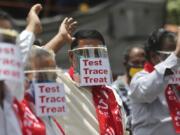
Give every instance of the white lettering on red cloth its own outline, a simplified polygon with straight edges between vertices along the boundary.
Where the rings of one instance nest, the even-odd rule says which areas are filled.
[[[35,117],[35,116],[32,112],[27,105],[27,102],[25,100],[20,103],[16,100],[15,99],[13,107],[15,108],[16,113],[22,124],[21,126],[23,134],[24,135],[45,135],[46,131],[45,129],[45,125],[41,119]]]
[[[176,133],[178,133],[179,135],[180,131],[180,102],[178,98],[178,93],[180,93],[180,85],[174,84],[169,84],[166,89],[165,92],[166,100],[168,104],[169,109],[172,120]],[[145,63],[144,70],[150,73],[154,70],[154,66],[150,63]],[[171,79],[171,82],[174,82],[175,80],[172,81]]]
[[[114,94],[112,90],[104,86],[93,86],[92,88],[92,92],[94,104],[96,109],[97,118],[99,123],[100,135],[123,135],[124,133],[122,121],[122,115],[120,109],[121,111],[121,109],[116,100]],[[72,66],[69,70],[69,74],[72,79],[73,79],[74,69]]]
[[[94,103],[96,109],[97,119],[98,117],[100,131],[100,135],[123,135],[123,134],[122,115],[120,109],[120,108],[116,101],[114,94],[112,90],[104,86],[96,86],[95,88],[94,86],[92,91]]]
[[[175,127],[176,133],[180,133],[180,101],[179,101],[177,96],[175,92],[175,91],[180,92],[180,87],[174,84],[169,84],[168,87],[167,87],[165,92],[168,105],[170,111],[170,115],[171,115],[174,127]]]

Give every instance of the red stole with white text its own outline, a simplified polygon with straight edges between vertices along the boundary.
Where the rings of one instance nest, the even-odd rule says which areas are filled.
[[[112,89],[109,88],[105,86],[93,86],[92,88],[92,92],[94,104],[96,109],[97,118],[99,123],[100,135],[123,135],[123,131],[122,116],[120,109],[121,109],[116,100],[113,92]],[[72,67],[69,70],[69,74],[73,80],[73,77],[74,71]]]
[[[172,120],[176,133],[178,133],[179,135],[180,131],[180,102],[176,93],[180,92],[180,86],[173,84],[168,84],[168,85],[165,91],[165,94],[169,109],[169,110]],[[144,68],[144,70],[150,73],[154,70],[154,66],[150,63],[145,63]]]

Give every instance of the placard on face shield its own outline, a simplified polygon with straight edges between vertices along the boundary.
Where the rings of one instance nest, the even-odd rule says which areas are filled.
[[[57,83],[56,80],[56,76],[57,78],[56,72],[59,70],[54,70],[50,69],[48,70],[33,70],[25,71],[27,78],[28,76],[32,79],[29,79],[32,81],[32,85],[30,85],[30,88],[32,92],[33,90],[35,101],[35,105],[36,115],[39,116],[60,116],[65,114],[66,112],[66,107],[65,94],[64,87],[63,83]]]
[[[108,56],[107,49],[106,47],[82,47],[84,48],[79,48],[72,50],[74,56],[77,64],[76,65],[74,68],[75,73],[74,74],[74,79],[79,85],[80,86],[91,86],[106,85],[111,84],[112,80],[112,76],[111,72],[110,67]]]
[[[18,34],[14,31],[12,30],[0,29],[0,80],[4,82],[8,91],[10,92],[12,96],[16,97],[18,100],[22,100],[23,99],[24,91],[23,87],[24,79],[23,66],[21,53],[19,48],[16,44],[16,38]]]

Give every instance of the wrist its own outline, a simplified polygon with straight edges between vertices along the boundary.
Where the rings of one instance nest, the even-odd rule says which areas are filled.
[[[26,30],[26,31],[34,33],[36,36],[37,33],[34,27],[35,26],[29,25],[28,24],[25,30]]]
[[[67,39],[66,35],[62,34],[63,33],[58,33],[56,36],[58,42],[65,43],[66,43]]]
[[[180,52],[178,51],[176,51],[174,52],[177,57],[180,58]]]

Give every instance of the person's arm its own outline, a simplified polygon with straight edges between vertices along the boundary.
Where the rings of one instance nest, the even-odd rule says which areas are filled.
[[[56,53],[62,48],[65,43],[69,43],[69,44],[75,39],[72,36],[73,31],[74,31],[77,24],[76,20],[75,22],[74,19],[70,18],[68,18],[66,17],[61,24],[59,28],[59,32],[46,44],[43,47],[46,49],[55,51],[53,52]]]
[[[35,37],[38,34],[42,31],[42,28],[40,20],[38,16],[39,12],[43,9],[42,8],[41,4],[35,4],[30,10],[28,15],[27,18],[27,25],[24,31],[21,32],[18,38],[17,43],[17,44],[20,48],[22,54],[23,60],[23,62],[24,64],[28,55],[29,50],[30,50],[33,43],[34,43]]]
[[[180,63],[180,28],[179,30],[178,39],[176,48],[175,52],[170,55],[166,60],[155,66],[155,70],[153,72],[149,73],[148,73],[144,71],[141,72],[136,74],[135,76],[132,80],[130,86],[130,90],[129,95],[133,102],[147,103],[151,103],[152,102],[157,98],[160,93],[164,92],[165,89],[168,83],[168,77],[166,80],[165,73],[166,69],[170,69],[173,71],[177,69],[179,67]]]

